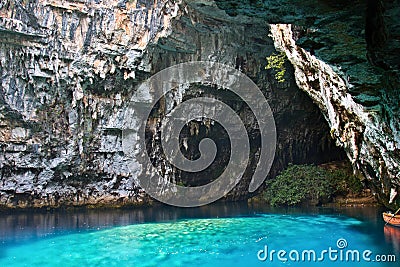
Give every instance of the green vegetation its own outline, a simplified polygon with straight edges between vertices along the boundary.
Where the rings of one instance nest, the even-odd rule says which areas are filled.
[[[341,195],[346,195],[351,193],[356,194],[361,192],[363,187],[359,179],[353,175],[347,170],[329,170],[313,165],[288,165],[290,166],[274,179],[267,181],[267,188],[264,194],[264,198],[271,206],[294,206],[304,204],[316,205],[329,202],[334,196]]]
[[[266,58],[268,63],[265,69],[274,69],[275,71],[275,78],[279,83],[283,83],[285,80],[284,76],[286,71],[285,65],[285,61],[287,60],[286,54],[283,52],[281,52],[278,54],[273,53],[273,54]]]
[[[178,186],[186,187],[187,185],[182,181],[177,181],[176,184]]]
[[[333,171],[329,171],[330,173],[330,179],[331,179],[334,191],[333,192],[334,195],[340,195],[344,196],[350,194],[360,194],[364,188],[360,180],[360,178],[352,174],[351,171],[344,169],[340,169]]]

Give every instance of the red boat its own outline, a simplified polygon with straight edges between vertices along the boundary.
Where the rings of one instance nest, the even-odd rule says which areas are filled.
[[[400,227],[400,215],[395,215],[391,213],[384,212],[383,214],[383,218],[386,223],[391,225],[394,226]]]

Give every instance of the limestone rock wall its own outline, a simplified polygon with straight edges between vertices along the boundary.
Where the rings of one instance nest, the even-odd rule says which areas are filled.
[[[115,0],[45,0],[17,1],[7,0],[0,3],[0,167],[1,171],[0,188],[0,205],[7,207],[53,207],[77,205],[138,205],[151,201],[136,182],[138,176],[144,174],[146,169],[137,159],[127,157],[121,148],[124,110],[141,82],[159,70],[177,63],[198,60],[212,60],[231,65],[244,72],[261,88],[273,111],[277,127],[278,141],[276,156],[270,177],[275,175],[290,162],[298,163],[321,162],[342,157],[341,150],[336,148],[329,136],[329,128],[318,108],[305,93],[298,89],[291,65],[287,63],[286,83],[280,84],[275,80],[273,72],[265,70],[265,57],[275,51],[273,40],[269,36],[268,20],[261,16],[231,14],[219,5],[218,1]],[[232,200],[246,199],[249,195],[247,189],[254,166],[250,164],[243,180],[226,198]],[[179,180],[181,173],[163,162],[156,162],[161,173]],[[184,92],[187,98],[198,93],[215,93],[209,88]],[[238,106],[238,112],[243,111],[240,101],[226,97],[226,101]],[[243,113],[244,124],[250,124],[252,119]],[[137,146],[137,154],[146,153],[146,148]],[[128,162],[136,163],[137,169],[128,169]],[[146,140],[157,147],[156,137]],[[181,102],[183,97],[172,96],[172,101]],[[153,117],[154,126],[159,123],[160,117]],[[255,152],[250,160],[253,164],[256,160]],[[198,127],[204,127],[206,122],[198,122]],[[168,111],[160,108],[160,114]],[[153,154],[158,159],[157,150]]]
[[[142,76],[150,71],[151,66],[141,61],[148,43],[155,42],[169,31],[171,19],[179,14],[178,1],[147,1],[79,0],[57,1],[50,0],[22,1],[7,0],[0,3],[0,72],[1,78],[0,91],[0,141],[1,145],[0,164],[1,171],[0,202],[7,206],[32,207],[84,204],[118,203],[123,202],[140,203],[145,195],[135,184],[124,162],[121,147],[121,112],[124,102]]]
[[[302,22],[291,24],[271,24],[271,34],[278,49],[284,51],[295,68],[295,74],[297,85],[308,94],[320,108],[329,124],[331,134],[338,145],[344,148],[356,171],[361,172],[369,185],[383,203],[388,204],[391,192],[400,191],[400,115],[399,111],[400,61],[398,52],[400,47],[398,24],[393,18],[400,10],[400,4],[395,1],[377,1],[386,8],[373,11],[386,13],[371,14],[372,10],[361,2],[350,8],[342,8],[338,11],[332,8],[324,14],[318,16],[308,23]],[[340,21],[337,17],[344,18]]]
[[[281,25],[270,25],[278,47],[285,51],[296,69],[295,74],[298,86],[308,93],[315,102],[319,105],[331,127],[330,133],[340,146],[344,147],[350,160],[357,170],[361,171],[375,189],[376,193],[380,191],[388,202],[391,187],[396,190],[399,185],[400,169],[400,160],[398,153],[400,147],[399,138],[399,112],[391,108],[395,106],[386,105],[396,99],[398,95],[393,95],[394,98],[387,98],[391,94],[393,84],[383,84],[379,86],[387,86],[389,91],[387,95],[382,95],[385,99],[381,102],[378,96],[355,96],[351,94],[352,85],[348,81],[330,66],[296,45],[293,36],[293,30],[291,25]]]

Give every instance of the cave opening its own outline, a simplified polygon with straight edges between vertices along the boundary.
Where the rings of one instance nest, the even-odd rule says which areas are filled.
[[[329,162],[347,160],[346,154],[342,148],[336,146],[330,135],[330,128],[325,119],[318,108],[305,93],[296,88],[276,91],[276,100],[283,95],[292,94],[297,103],[293,103],[292,107],[287,107],[274,114],[277,131],[277,146],[274,163],[266,179],[272,179],[290,164],[312,164],[317,165]],[[207,184],[218,178],[224,171],[230,159],[231,153],[231,144],[230,139],[226,131],[220,123],[207,118],[200,120],[191,120],[181,130],[179,136],[180,151],[188,160],[197,160],[200,156],[199,143],[206,138],[210,138],[216,144],[217,152],[215,159],[207,168],[199,172],[188,172],[175,167],[169,163],[164,154],[161,141],[161,122],[168,112],[166,102],[174,102],[173,99],[162,98],[155,106],[148,122],[146,134],[147,153],[152,159],[153,165],[160,170],[162,176],[169,172],[168,180],[178,185],[188,187],[195,187]],[[200,85],[194,85],[184,91],[181,102],[198,97],[212,97],[220,100],[227,104],[238,114],[246,128],[250,144],[250,158],[245,172],[239,184],[226,196],[224,200],[244,200],[262,191],[266,185],[261,186],[255,193],[249,194],[248,187],[257,165],[261,142],[260,133],[256,119],[249,106],[230,90],[218,89],[212,86]],[[159,122],[155,124],[157,130],[151,129],[149,122],[155,120]],[[272,106],[277,105],[272,99]],[[289,72],[294,72],[289,66]]]

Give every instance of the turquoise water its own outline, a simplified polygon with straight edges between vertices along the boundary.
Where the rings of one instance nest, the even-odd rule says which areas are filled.
[[[37,225],[24,221],[22,225],[29,225],[28,229],[2,231],[2,245],[0,249],[0,266],[169,266],[340,266],[398,266],[399,260],[398,252],[393,244],[399,241],[391,228],[390,234],[385,236],[388,231],[384,231],[383,224],[372,218],[364,220],[338,212],[298,212],[292,213],[284,212],[274,213],[254,210],[243,212],[236,210],[229,217],[217,218],[216,214],[206,214],[199,218],[193,216],[169,214],[164,221],[151,218],[146,222],[145,214],[140,218],[129,218],[124,221],[111,220],[114,225],[104,224],[104,220],[83,219],[84,223],[78,221],[65,227],[60,227],[60,223],[55,224],[52,216],[43,227],[43,220]],[[376,255],[395,255],[397,263],[366,262],[361,255],[366,250],[371,250],[371,255],[367,258],[374,260]],[[268,246],[268,256],[272,250],[286,250],[286,263],[283,256],[279,260],[276,253],[261,262],[256,255],[260,250],[264,250]],[[337,250],[338,260],[330,260],[326,252],[322,260],[321,251],[330,249]],[[356,250],[360,252],[360,261],[349,256],[348,262],[345,257],[348,250]],[[305,254],[303,261],[302,256],[303,250],[312,250],[316,252],[316,259]],[[348,245],[340,250],[337,243],[340,238]],[[293,251],[297,251],[300,255],[298,259]],[[339,259],[342,250],[343,260]],[[293,258],[289,260],[291,250]],[[4,218],[10,221],[13,217]],[[67,214],[63,218],[74,215]],[[114,214],[113,218],[120,218]],[[262,258],[266,253],[261,253]]]

